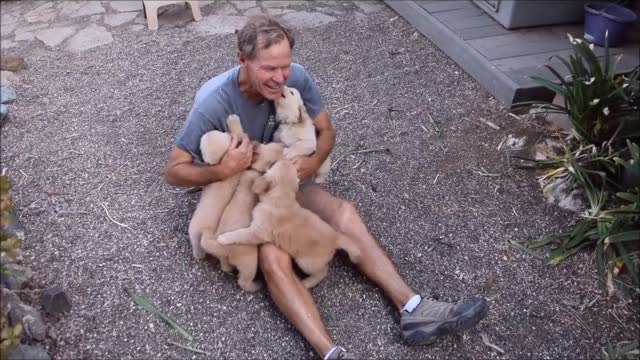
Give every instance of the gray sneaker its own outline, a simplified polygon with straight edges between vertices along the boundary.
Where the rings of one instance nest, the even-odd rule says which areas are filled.
[[[402,337],[409,346],[431,344],[440,337],[449,334],[471,329],[485,317],[489,309],[488,303],[482,298],[475,298],[467,302],[455,305],[450,303],[440,302],[428,299],[423,296],[421,303],[410,313],[406,311],[402,311],[401,316],[401,325]]]
[[[331,355],[328,359],[329,360],[355,360],[356,358],[352,353],[348,352],[343,348],[342,347],[338,347]]]

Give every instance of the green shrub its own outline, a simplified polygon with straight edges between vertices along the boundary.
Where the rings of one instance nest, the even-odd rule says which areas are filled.
[[[12,206],[9,196],[10,182],[4,175],[0,175],[0,257],[4,261],[0,265],[0,271],[4,274],[7,270],[4,264],[5,260],[15,259],[15,252],[19,249],[20,243],[19,238],[9,235],[6,231],[8,222],[10,218],[9,216]],[[19,323],[12,327],[9,326],[5,314],[5,309],[0,309],[0,360],[6,360],[10,349],[16,346],[20,343],[20,335],[22,331],[22,327]]]
[[[517,105],[531,105],[541,112],[567,114],[573,126],[573,132],[564,145],[564,154],[557,155],[551,154],[544,160],[536,160],[519,157],[522,161],[516,167],[544,169],[543,180],[560,179],[571,184],[578,184],[584,189],[590,208],[583,214],[571,231],[553,235],[529,244],[530,249],[553,243],[549,264],[556,264],[586,247],[595,247],[596,265],[601,285],[611,296],[614,290],[614,276],[625,272],[631,281],[632,296],[640,296],[640,280],[638,274],[638,260],[640,256],[640,190],[637,184],[623,179],[629,176],[640,176],[640,116],[639,84],[640,66],[636,67],[628,76],[616,76],[616,65],[621,57],[612,59],[607,45],[602,64],[594,54],[594,46],[579,39],[574,39],[569,36],[575,52],[566,59],[556,56],[571,74],[566,79],[551,65],[544,65],[557,78],[556,82],[537,77],[530,78],[564,98],[564,105],[538,101],[522,103]]]

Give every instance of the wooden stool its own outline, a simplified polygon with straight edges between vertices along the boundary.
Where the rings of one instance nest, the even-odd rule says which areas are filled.
[[[144,14],[147,20],[148,28],[151,30],[158,30],[158,24],[157,11],[159,7],[160,7],[177,3],[187,3],[191,9],[193,17],[195,21],[200,21],[202,17],[200,9],[199,1],[193,0],[180,1],[166,0],[143,0],[143,8]]]

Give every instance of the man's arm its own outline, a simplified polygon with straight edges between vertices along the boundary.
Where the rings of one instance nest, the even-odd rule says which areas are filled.
[[[170,155],[168,163],[165,169],[165,179],[170,185],[187,187],[190,186],[204,186],[216,181],[224,180],[246,169],[250,166],[253,152],[253,148],[249,138],[245,136],[241,143],[236,137],[232,137],[230,145],[219,164],[213,165],[202,165],[194,164],[192,155],[174,145]]]
[[[330,154],[335,144],[336,132],[330,120],[328,113],[324,109],[318,114],[314,120],[314,124],[317,132],[317,141],[316,150],[311,156],[300,156],[293,159],[294,164],[298,170],[298,178],[303,179],[315,174],[326,159]]]

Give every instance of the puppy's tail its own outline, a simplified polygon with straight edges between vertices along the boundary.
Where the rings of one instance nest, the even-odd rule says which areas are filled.
[[[355,264],[359,263],[361,256],[361,251],[357,246],[351,239],[344,235],[339,233],[338,236],[338,248],[339,248],[347,252],[351,262]]]

